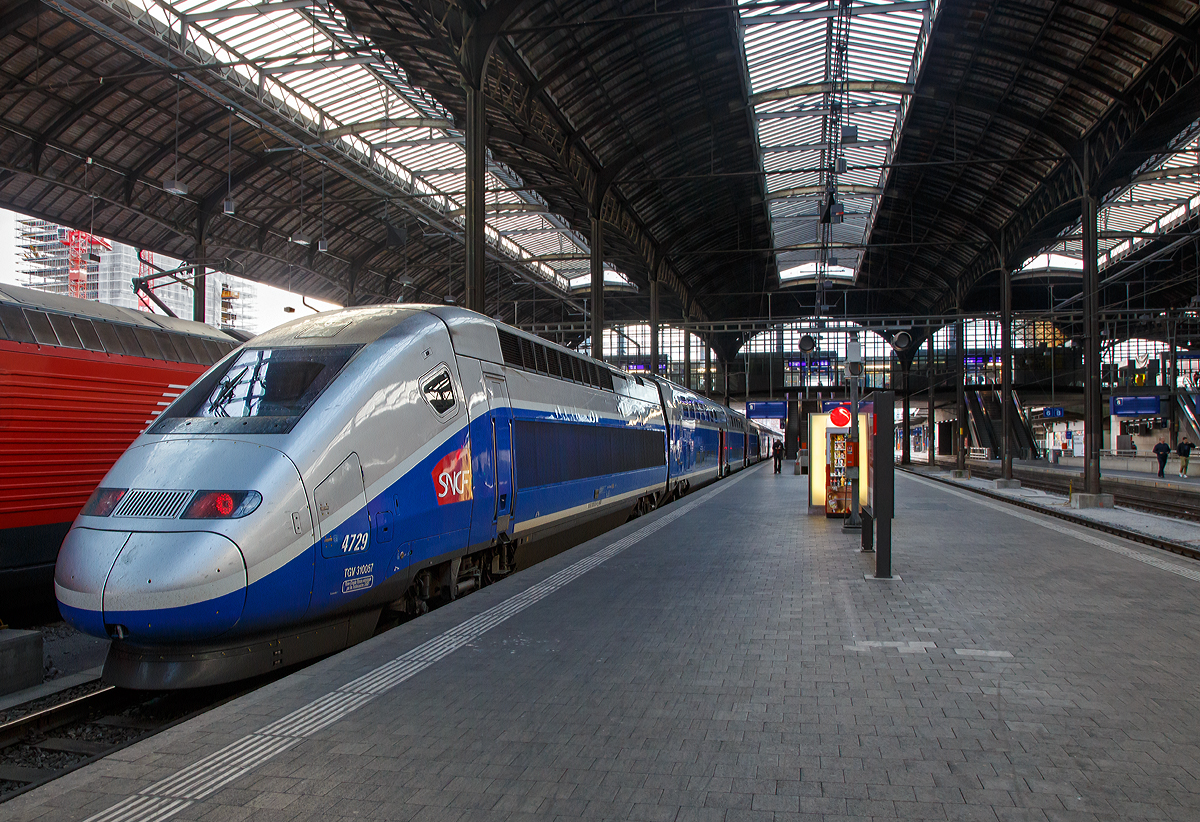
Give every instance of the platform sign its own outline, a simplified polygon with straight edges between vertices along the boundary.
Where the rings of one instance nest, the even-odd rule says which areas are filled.
[[[1159,416],[1161,412],[1161,398],[1157,396],[1115,396],[1110,398],[1110,414],[1114,416]]]
[[[746,402],[746,414],[749,419],[777,419],[782,420],[787,418],[787,405],[786,401],[755,401],[757,402]]]
[[[1042,418],[1063,418],[1065,415],[1065,409],[1061,407],[1048,407],[1043,409],[1042,414]]]

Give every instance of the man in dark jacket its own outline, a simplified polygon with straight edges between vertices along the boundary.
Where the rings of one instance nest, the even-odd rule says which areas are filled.
[[[1165,437],[1160,437],[1159,442],[1153,447],[1153,453],[1157,456],[1158,462],[1158,477],[1164,477],[1164,472],[1167,460],[1171,452],[1171,448],[1167,443]]]
[[[1187,478],[1188,467],[1190,455],[1193,445],[1187,437],[1185,436],[1177,447],[1176,452],[1180,458],[1180,466],[1179,477]]]
[[[773,446],[772,453],[774,464],[774,473],[781,473],[781,468],[784,455],[784,449],[782,443],[778,441],[776,441]]]

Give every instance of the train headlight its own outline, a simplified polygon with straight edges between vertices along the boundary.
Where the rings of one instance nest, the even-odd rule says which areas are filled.
[[[129,489],[117,488],[100,488],[95,490],[81,511],[82,515],[102,517],[109,516]]]
[[[181,518],[186,519],[230,519],[244,517],[256,510],[263,498],[257,491],[236,491],[200,490],[195,494]]]

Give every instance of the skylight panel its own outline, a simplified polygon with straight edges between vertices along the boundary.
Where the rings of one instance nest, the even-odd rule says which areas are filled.
[[[923,27],[936,9],[938,0],[931,0],[924,11],[885,0],[850,0],[848,25],[838,18],[840,5],[815,1],[755,7],[750,0],[742,0],[741,31],[766,188],[771,201],[772,234],[781,281],[809,277],[852,278],[861,260],[864,241],[878,195],[863,191],[881,189],[898,117],[903,116],[903,95],[889,92],[850,91],[842,82],[879,81],[903,84],[914,72],[915,54]],[[819,222],[823,211],[830,214],[836,204],[844,210],[842,221]],[[845,35],[846,59],[839,69],[836,36]],[[842,137],[845,125],[858,129]]]

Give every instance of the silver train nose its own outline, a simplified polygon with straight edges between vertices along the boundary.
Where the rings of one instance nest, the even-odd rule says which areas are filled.
[[[156,532],[105,531],[77,526],[70,532],[61,549],[55,577],[56,592],[64,618],[88,634],[109,636],[142,644],[197,641],[219,636],[237,623],[245,606],[247,580],[246,565],[238,545],[222,535],[204,531]]]

